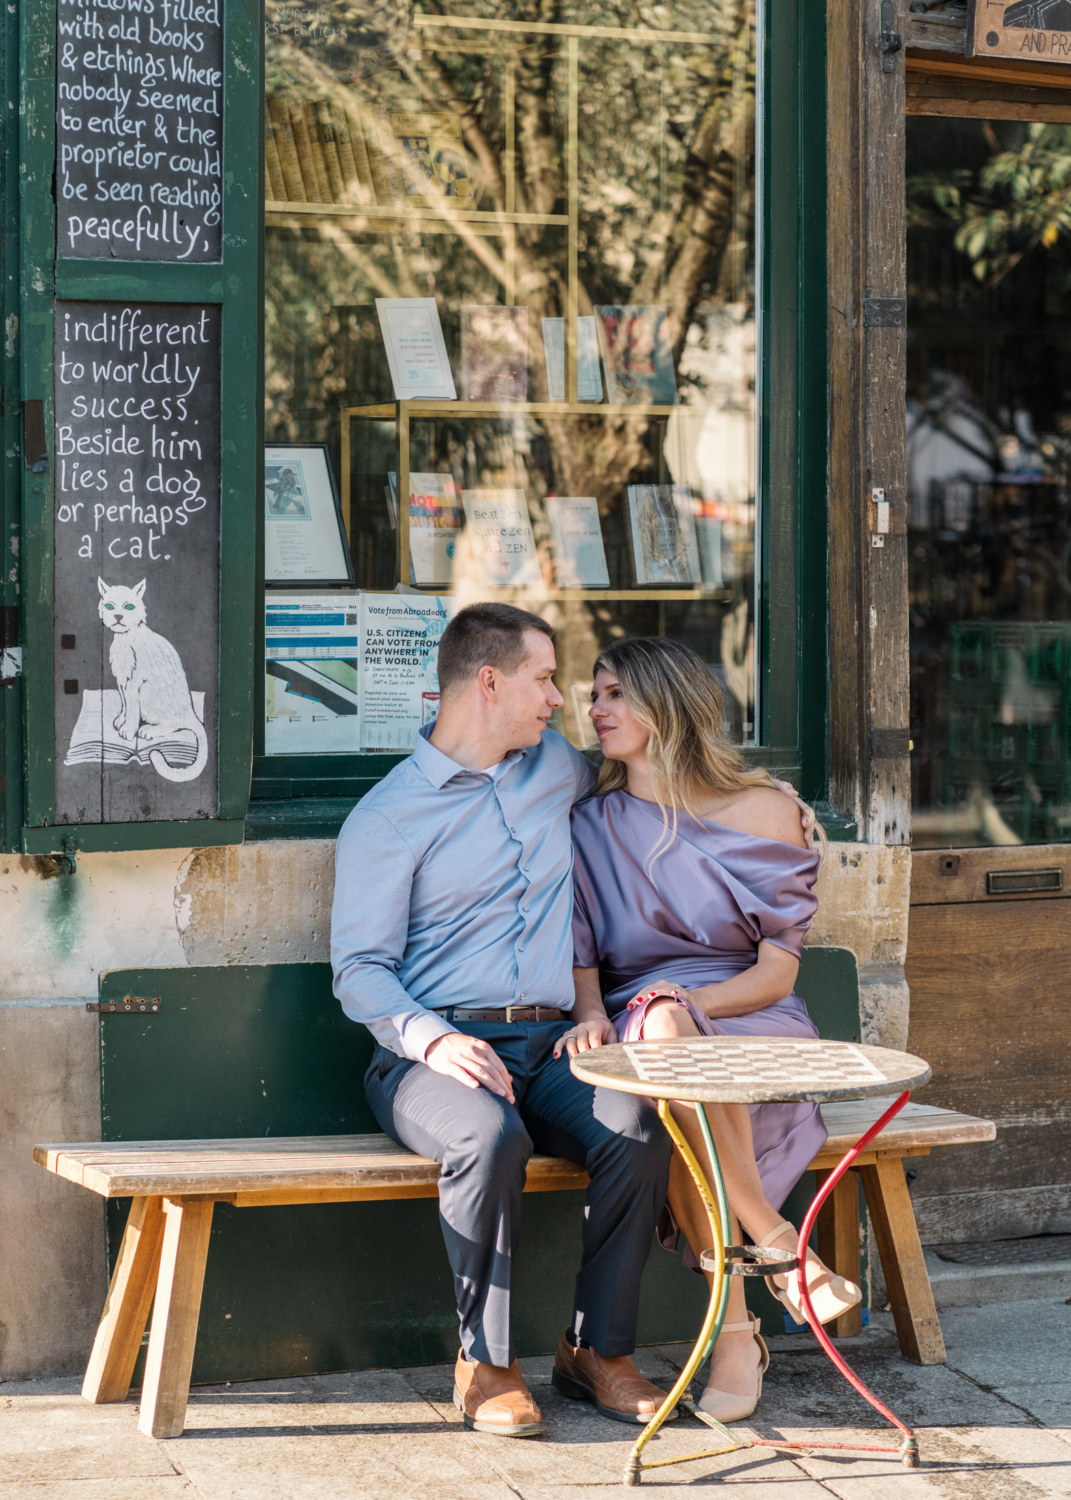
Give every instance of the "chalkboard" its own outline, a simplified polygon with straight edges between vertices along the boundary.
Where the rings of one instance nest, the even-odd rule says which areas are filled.
[[[218,811],[217,774],[220,560],[220,307],[212,305],[57,301],[55,322],[54,559],[55,641],[56,822],[68,824],[214,817]]]
[[[176,262],[213,262],[221,259],[223,47],[222,0],[58,0],[57,73],[57,254],[68,258]]]

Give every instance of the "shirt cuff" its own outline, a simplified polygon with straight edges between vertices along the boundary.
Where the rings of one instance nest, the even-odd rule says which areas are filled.
[[[427,1049],[438,1037],[454,1032],[458,1029],[451,1025],[441,1016],[429,1010],[424,1010],[407,1021],[401,1034],[400,1040],[406,1057],[417,1062],[424,1062]]]

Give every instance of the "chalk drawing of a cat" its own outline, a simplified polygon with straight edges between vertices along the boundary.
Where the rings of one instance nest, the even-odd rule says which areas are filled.
[[[172,643],[148,627],[143,597],[147,583],[143,580],[132,589],[119,585],[108,586],[98,576],[98,615],[112,637],[109,653],[110,664],[118,685],[122,707],[113,724],[121,739],[146,745],[173,737],[178,730],[194,733],[197,743],[196,759],[186,768],[171,766],[159,750],[149,751],[149,762],[161,777],[176,782],[195,780],[204,770],[207,759],[207,735],[195,709],[180,656]]]

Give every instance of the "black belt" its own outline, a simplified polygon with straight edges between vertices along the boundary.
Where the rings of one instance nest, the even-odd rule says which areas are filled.
[[[528,1022],[533,1023],[562,1021],[567,1018],[561,1009],[538,1005],[519,1005],[492,1009],[474,1009],[450,1006],[438,1012],[449,1022],[477,1022],[510,1023]]]

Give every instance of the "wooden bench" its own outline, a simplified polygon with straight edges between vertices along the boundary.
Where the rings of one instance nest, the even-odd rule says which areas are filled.
[[[60,1144],[35,1146],[34,1159],[40,1165],[107,1198],[131,1197],[133,1201],[82,1389],[83,1396],[94,1403],[125,1401],[155,1295],[140,1408],[139,1429],[156,1438],[177,1437],[183,1430],[214,1203],[246,1207],[437,1197],[439,1165],[404,1149],[382,1134],[335,1137]],[[903,1157],[925,1155],[935,1146],[993,1140],[993,1122],[910,1103],[858,1160],[903,1356],[919,1365],[944,1362],[944,1347],[902,1166]],[[819,1253],[840,1274],[859,1280],[860,1258],[857,1181],[850,1172],[837,1188],[818,1223]],[[826,1175],[888,1105],[886,1100],[824,1105],[829,1140],[811,1167]],[[588,1175],[567,1161],[537,1156],[529,1162],[525,1192],[585,1188]],[[832,1325],[837,1337],[861,1332],[861,1312],[856,1308]]]

